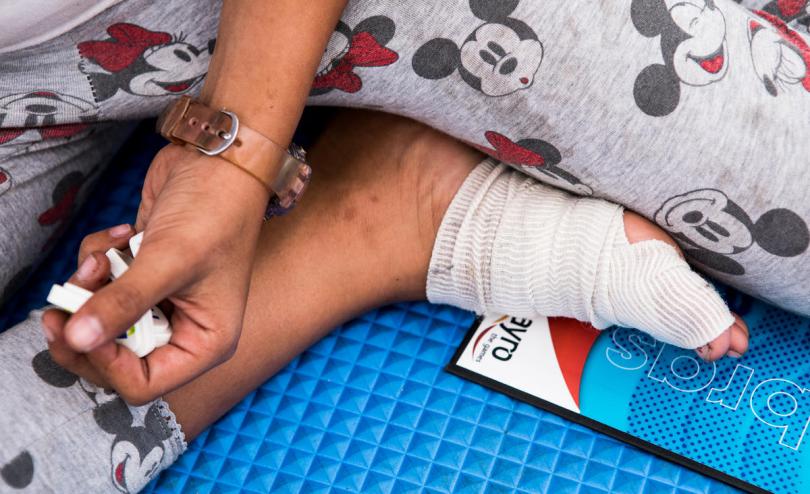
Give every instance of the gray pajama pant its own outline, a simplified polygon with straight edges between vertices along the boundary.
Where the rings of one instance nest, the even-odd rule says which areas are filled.
[[[763,9],[756,14],[729,0],[627,0],[623,2],[587,2],[583,0],[455,0],[449,1],[353,0],[331,38],[313,85],[310,104],[372,108],[409,116],[452,135],[541,180],[579,194],[602,197],[628,206],[658,223],[678,240],[695,266],[722,281],[795,311],[810,315],[810,271],[806,164],[810,155],[810,52],[806,1],[745,0],[745,7]],[[127,0],[54,40],[0,57],[0,297],[7,297],[61,232],[101,169],[127,134],[127,121],[157,114],[175,96],[199,91],[214,47],[220,0],[166,1]],[[0,336],[0,389],[8,398],[0,401],[0,492],[8,486],[70,491],[83,483],[92,490],[135,491],[183,450],[183,441],[162,401],[143,407],[127,407],[120,399],[57,370],[40,351],[45,347],[34,318]],[[66,438],[91,452],[92,467],[71,466],[72,452],[64,450]],[[68,431],[50,411],[55,407],[76,418]]]

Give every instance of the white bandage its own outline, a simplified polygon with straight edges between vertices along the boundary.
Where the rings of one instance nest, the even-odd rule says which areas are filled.
[[[672,246],[657,240],[644,241],[631,245],[625,236],[622,207],[601,200],[577,197],[542,184],[503,165],[487,160],[478,166],[465,181],[445,215],[433,251],[427,283],[428,298],[433,302],[451,304],[481,313],[504,313],[519,317],[564,316],[586,321],[600,329],[616,324],[640,329],[663,341],[687,348],[697,348],[714,339],[734,322],[733,316],[712,286],[691,270]]]

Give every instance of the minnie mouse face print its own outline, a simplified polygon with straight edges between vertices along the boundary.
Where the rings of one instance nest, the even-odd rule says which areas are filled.
[[[352,29],[344,23],[340,22],[328,41],[309,95],[316,96],[337,90],[349,93],[356,93],[362,89],[362,79],[355,71],[355,67],[381,67],[394,64],[399,58],[398,54],[385,46],[393,38],[396,28],[394,22],[386,16],[373,16],[363,20]]]
[[[785,22],[790,23],[795,20],[798,22],[806,25],[809,7],[808,0],[773,0],[763,6],[760,10],[776,16]]]
[[[639,109],[651,116],[664,116],[674,112],[680,101],[681,84],[697,87],[712,84],[722,79],[729,68],[725,16],[712,0],[633,0],[631,7],[632,22],[640,34],[650,38],[659,37],[664,64],[656,63],[647,66],[638,74],[634,87],[634,98]]]
[[[487,131],[484,136],[491,147],[473,144],[476,148],[502,162],[518,167],[527,174],[550,185],[560,188],[579,195],[588,196],[593,194],[592,189],[572,174],[558,166],[563,157],[555,146],[541,139],[530,138],[513,141],[506,136],[494,131]]]
[[[348,52],[353,34],[352,30],[340,20],[335,30],[331,35],[324,50],[324,54],[318,66],[316,77],[325,75],[337,66],[339,62]]]
[[[751,58],[754,69],[767,92],[773,96],[777,96],[788,91],[792,87],[798,87],[805,91],[810,93],[810,74],[808,70],[810,66],[810,47],[804,37],[788,27],[782,19],[768,12],[760,11],[756,12],[763,20],[750,20],[748,24],[748,36],[751,52]]]
[[[524,22],[510,16],[518,5],[520,0],[470,0],[470,7],[473,14],[484,22],[475,29],[459,47],[454,41],[444,38],[435,38],[422,45],[414,54],[412,66],[416,74],[424,78],[434,80],[446,78],[457,71],[462,80],[474,89],[488,96],[505,96],[531,86],[544,56],[544,49],[535,32]]]
[[[89,122],[95,120],[96,108],[92,103],[77,97],[54,91],[42,90],[10,94],[0,97],[0,122],[6,130],[15,129],[22,134],[26,128],[53,127],[61,124],[63,130],[69,126],[64,122]],[[79,124],[70,124],[72,128],[79,125],[83,128],[87,126]]]
[[[78,51],[84,59],[80,65],[80,70],[87,74],[93,86],[98,101],[104,101],[115,95],[119,90],[138,96],[182,95],[188,92],[204,78],[214,47],[214,40],[209,40],[207,46],[199,47],[184,41],[183,36],[173,36],[169,33],[152,31],[133,24],[117,23],[107,29],[109,39],[85,41],[78,44]]]
[[[686,244],[684,250],[690,257],[707,267],[726,274],[741,275],[746,273],[745,267],[731,257],[757,245],[766,252],[778,257],[795,257],[805,252],[810,244],[810,233],[804,220],[795,213],[787,209],[778,208],[767,211],[755,223],[742,208],[731,200],[721,191],[714,189],[699,189],[669,198],[654,215],[654,220],[677,239]]]
[[[3,127],[0,131],[0,159],[23,152],[31,145],[45,139],[60,138],[71,138],[89,129],[90,123],[96,119],[97,109],[94,104],[77,97],[50,90],[37,90],[28,92],[10,94],[0,97],[0,123]],[[2,177],[0,177],[0,194],[2,191]]]

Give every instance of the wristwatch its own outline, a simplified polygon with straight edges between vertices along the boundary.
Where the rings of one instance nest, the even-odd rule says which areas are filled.
[[[300,146],[292,144],[286,150],[262,134],[240,123],[237,115],[225,109],[215,110],[188,96],[182,96],[166,108],[157,121],[157,131],[172,143],[192,146],[208,156],[219,156],[241,169],[270,190],[271,198],[265,214],[265,218],[282,214],[292,208],[304,192],[311,178],[311,169],[306,162],[306,154]]]

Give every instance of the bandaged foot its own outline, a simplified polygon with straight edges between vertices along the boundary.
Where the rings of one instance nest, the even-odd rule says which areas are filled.
[[[691,269],[665,234],[648,222],[651,233],[630,232],[635,242],[629,242],[622,207],[601,200],[577,197],[542,184],[501,164],[486,159],[471,173],[457,193],[445,215],[433,250],[427,282],[427,296],[433,302],[451,304],[481,313],[504,313],[520,317],[563,316],[589,322],[600,330],[615,324],[643,330],[662,341],[686,348],[699,349],[700,356],[711,359],[743,353],[747,346],[747,328],[730,311],[712,286]],[[647,221],[635,216],[635,223]]]

